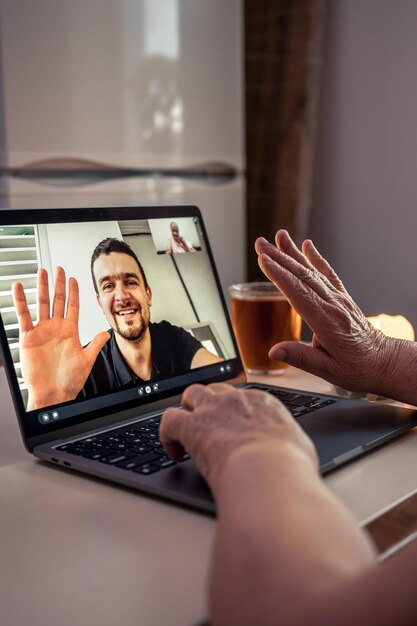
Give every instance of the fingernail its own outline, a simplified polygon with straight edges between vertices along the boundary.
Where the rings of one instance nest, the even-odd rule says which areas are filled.
[[[273,356],[269,357],[273,359],[273,360],[280,361],[286,361],[288,356],[286,351],[284,349],[280,348],[281,349],[273,350]]]
[[[264,237],[258,237],[255,243],[255,248],[258,253],[259,253],[260,249],[266,245],[267,245],[268,242],[267,241]]]

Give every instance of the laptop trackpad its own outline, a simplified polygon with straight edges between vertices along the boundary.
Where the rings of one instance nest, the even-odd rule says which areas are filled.
[[[319,457],[321,466],[332,461],[342,455],[346,455],[346,461],[350,459],[348,453],[352,452],[352,458],[361,453],[365,446],[387,434],[379,428],[358,423],[354,424],[348,422],[344,424],[315,419],[311,417],[301,417],[298,422],[311,438],[317,450]]]
[[[409,425],[413,416],[410,410],[401,407],[379,404],[374,404],[360,400],[354,400],[351,399],[339,401],[324,408],[305,416],[312,419],[329,422],[333,424],[347,425],[349,429],[353,428],[374,430],[382,433],[389,432],[397,428],[405,427]]]

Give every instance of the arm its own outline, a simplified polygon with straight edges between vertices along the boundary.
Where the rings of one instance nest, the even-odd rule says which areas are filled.
[[[184,237],[181,237],[181,245],[187,253],[188,252],[196,252],[196,250],[193,246],[189,240]]]
[[[51,312],[50,305],[47,271],[41,268],[38,272],[38,323],[34,325],[27,305],[23,286],[19,283],[13,283],[13,294],[19,325],[20,356],[22,367],[22,375],[29,390],[27,410],[31,410],[74,399],[82,388],[93,366],[99,352],[109,338],[109,334],[105,332],[99,333],[85,349],[81,346],[78,333],[79,301],[78,283],[74,278],[70,278],[68,300],[66,295],[65,274],[63,268],[57,268],[55,293]]]
[[[180,237],[180,243],[181,247],[186,251],[184,252],[196,252],[195,248],[192,245],[185,237]]]
[[[387,614],[394,615],[397,608],[401,615],[417,615],[415,594],[400,593],[397,601],[397,572],[377,563],[374,550],[366,536],[346,509],[326,488],[318,474],[317,459],[311,442],[282,405],[270,395],[255,390],[239,391],[221,383],[207,387],[194,385],[183,392],[182,409],[168,409],[161,422],[161,439],[171,456],[178,457],[186,448],[209,484],[217,504],[218,520],[211,574],[211,615],[213,626],[242,626],[283,624],[290,626],[364,623],[382,625]],[[392,584],[389,613],[378,595],[382,589],[388,590]],[[417,568],[411,559],[401,566],[409,568],[401,576],[405,581],[407,573],[412,577]],[[372,593],[364,592],[368,583]]]
[[[279,460],[275,451],[268,452],[266,448],[243,452],[230,463],[223,478],[218,500],[219,519],[212,564],[211,597],[213,625],[243,626],[252,624],[298,626],[317,624],[324,626],[363,624],[374,626],[417,623],[417,601],[415,597],[415,577],[417,573],[417,545],[411,545],[386,563],[378,563],[368,539],[345,509],[327,489],[316,473],[306,476],[308,470],[294,453],[282,453]]]
[[[193,358],[191,362],[191,369],[192,369],[224,361],[222,358],[210,352],[206,349],[202,347],[202,348],[198,349]]]
[[[293,342],[283,342],[271,348],[270,357],[290,364],[310,372],[342,387],[355,391],[365,391],[394,398],[412,404],[417,404],[417,343],[390,338],[373,327],[349,295],[338,276],[309,240],[303,242],[302,253],[294,244],[285,230],[276,234],[276,247],[261,238],[256,243],[260,266],[265,275],[280,289],[314,332],[312,346]]]
[[[213,556],[211,592],[214,624],[242,625],[311,624],[322,623],[324,611],[320,611],[320,621],[309,620],[314,606],[326,606],[327,598],[374,566],[375,557],[372,546],[343,505],[334,498],[321,481],[316,471],[293,450],[283,448],[280,453],[265,444],[256,448],[244,450],[230,462],[217,492],[219,521]]]

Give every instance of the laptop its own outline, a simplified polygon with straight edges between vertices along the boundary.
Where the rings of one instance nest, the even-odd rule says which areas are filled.
[[[43,461],[107,480],[208,513],[215,513],[215,507],[210,491],[189,455],[174,463],[167,455],[158,438],[159,423],[165,407],[179,406],[182,391],[192,383],[226,382],[239,387],[259,387],[278,397],[312,439],[318,451],[321,472],[325,474],[402,434],[417,425],[417,410],[292,390],[283,387],[248,384],[246,379],[200,211],[194,206],[3,210],[0,214],[0,338],[5,368],[24,443],[29,451]],[[42,394],[56,373],[56,366],[38,364],[30,382],[25,378],[21,363],[27,356],[22,340],[12,293],[12,282],[20,282],[26,294],[27,317],[36,329],[37,317],[37,274],[40,266],[48,272],[51,303],[54,291],[55,271],[58,266],[77,279],[79,290],[79,340],[82,346],[88,345],[97,333],[111,329],[111,337],[100,351],[90,373],[82,384],[76,382],[77,372],[68,377],[75,387],[66,396]],[[151,332],[151,368],[148,373],[131,369],[123,346],[143,331],[141,325]],[[136,324],[139,298],[130,300],[131,281],[143,281],[145,277],[140,323]],[[121,259],[131,264],[129,272],[107,269],[108,260]],[[96,291],[90,269],[92,252],[99,253],[94,264]],[[175,250],[170,244],[173,234],[182,238]],[[110,240],[116,251],[100,253]],[[106,296],[120,287],[121,295]],[[118,308],[108,304],[117,300],[123,303]],[[38,373],[45,383],[38,388]]]

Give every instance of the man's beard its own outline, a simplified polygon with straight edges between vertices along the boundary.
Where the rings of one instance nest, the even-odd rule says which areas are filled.
[[[129,341],[135,342],[141,340],[149,326],[149,319],[145,320],[141,312],[138,313],[140,318],[139,323],[132,322],[132,325],[124,328],[120,328],[118,321],[117,315],[114,316],[115,327],[114,329],[120,336]]]

